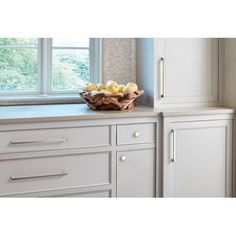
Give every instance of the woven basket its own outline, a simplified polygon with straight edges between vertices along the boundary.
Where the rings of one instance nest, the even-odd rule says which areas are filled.
[[[145,92],[142,90],[137,90],[137,91],[130,93],[124,94],[105,94],[101,92],[81,92],[79,93],[80,95],[90,108],[94,110],[121,110],[121,111],[125,110],[129,110],[133,108],[135,99],[142,95]]]

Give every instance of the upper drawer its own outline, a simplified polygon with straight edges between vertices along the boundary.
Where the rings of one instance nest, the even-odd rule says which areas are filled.
[[[0,195],[6,195],[26,193],[40,191],[47,191],[54,190],[89,186],[106,185],[111,184],[111,177],[112,165],[110,160],[111,156],[109,152],[101,152],[103,153],[83,154],[47,157],[38,157],[30,159],[4,160],[0,161]]]
[[[56,149],[75,148],[95,147],[104,146],[110,146],[110,126],[96,126],[94,127],[82,127],[64,128],[42,129],[28,130],[24,130],[8,131],[0,132],[0,153],[22,152],[31,151],[56,150]]]
[[[156,135],[155,123],[146,123],[146,124],[120,125],[117,126],[117,145],[133,144],[144,143],[148,143],[155,142],[155,133]]]

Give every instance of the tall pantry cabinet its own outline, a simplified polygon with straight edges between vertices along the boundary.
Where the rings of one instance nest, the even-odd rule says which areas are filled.
[[[140,85],[147,92],[141,103],[149,105],[159,109],[162,113],[162,144],[159,144],[163,154],[159,157],[162,161],[163,175],[162,188],[164,197],[227,197],[232,196],[232,187],[233,153],[232,149],[233,135],[233,109],[228,109],[220,108],[212,109],[211,106],[218,106],[222,102],[220,93],[222,81],[220,81],[220,72],[219,40],[210,38],[180,39],[137,39],[137,80]]]
[[[218,73],[219,69],[218,62],[219,64],[218,50],[219,44],[218,39],[205,39],[201,38],[195,39],[137,39],[137,79],[139,83],[147,92],[146,96],[143,96],[142,102],[159,108],[174,107],[186,107],[208,105],[217,105],[219,101],[218,91],[219,79]]]

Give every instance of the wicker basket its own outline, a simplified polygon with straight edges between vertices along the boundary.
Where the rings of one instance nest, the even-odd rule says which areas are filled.
[[[81,92],[79,93],[80,95],[90,108],[94,110],[121,110],[121,111],[125,110],[129,110],[133,108],[135,99],[137,98],[145,92],[142,90],[137,90],[137,91],[130,93],[124,94],[105,94],[101,92]]]

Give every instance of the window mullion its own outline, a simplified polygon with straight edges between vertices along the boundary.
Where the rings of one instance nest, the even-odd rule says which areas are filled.
[[[41,38],[38,38],[38,51],[37,55],[38,65],[38,82],[37,80],[38,87],[37,91],[40,96],[42,93],[42,76],[43,78],[42,71],[42,65],[43,67],[42,62],[43,64],[42,55],[42,51],[43,43]]]
[[[52,38],[48,38],[47,41],[47,82],[46,80],[47,88],[47,94],[51,94],[52,92],[52,60],[53,40]]]
[[[97,83],[101,81],[102,79],[102,39],[94,38],[90,38],[89,56],[90,60],[89,59],[90,67],[90,81],[94,83]]]
[[[51,84],[52,58],[52,39],[46,38],[42,39],[41,38],[42,43],[41,50],[41,94],[45,96],[46,95],[50,94],[51,90]]]

